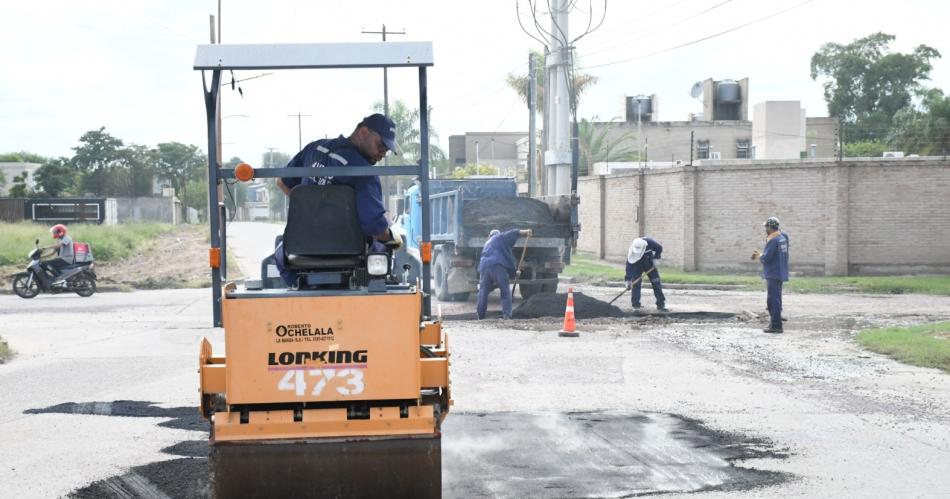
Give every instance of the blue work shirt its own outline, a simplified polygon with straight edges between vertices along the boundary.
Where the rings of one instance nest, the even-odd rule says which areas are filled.
[[[291,189],[299,184],[338,185],[347,185],[352,187],[356,193],[357,212],[362,232],[367,238],[388,230],[389,223],[385,216],[386,209],[383,201],[379,176],[364,176],[344,177],[327,177],[283,178],[282,182]],[[317,140],[308,144],[290,160],[286,167],[321,167],[352,166],[373,166],[346,137],[341,135],[337,138]]]
[[[661,259],[663,248],[661,244],[653,238],[647,237],[642,237],[647,242],[647,246],[643,254],[640,259],[633,263],[626,262],[625,281],[629,281],[638,278],[642,274],[654,268],[654,264],[653,259]]]
[[[520,233],[519,229],[511,229],[489,238],[486,242],[483,248],[478,270],[481,273],[493,265],[498,265],[505,269],[511,277],[514,275],[516,270],[516,264],[511,250],[519,237]]]
[[[763,252],[759,259],[763,266],[762,278],[786,281],[789,279],[788,262],[789,257],[788,238],[785,233],[780,232],[777,236],[773,237],[766,242]]]

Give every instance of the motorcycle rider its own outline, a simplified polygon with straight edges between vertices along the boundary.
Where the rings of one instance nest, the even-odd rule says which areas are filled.
[[[43,262],[43,265],[51,271],[54,277],[61,275],[61,269],[74,263],[74,251],[72,238],[67,234],[68,230],[64,224],[56,224],[50,228],[50,232],[53,238],[59,241],[41,249],[45,250],[57,250],[57,257]]]

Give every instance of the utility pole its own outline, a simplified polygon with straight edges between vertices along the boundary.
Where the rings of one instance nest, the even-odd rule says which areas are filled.
[[[387,31],[386,25],[382,23],[381,31],[369,31],[363,30],[361,34],[378,34],[382,36],[382,41],[387,42],[387,34],[392,35],[405,35],[406,31]],[[383,114],[389,117],[388,94],[388,70],[384,66],[383,71],[384,95],[383,106],[384,104]],[[386,191],[384,193],[391,189],[391,179],[387,175],[383,180]],[[401,190],[401,183],[397,176],[396,183],[396,189],[398,195]],[[388,155],[383,157],[383,166],[389,166]],[[421,113],[425,113],[429,110],[420,110]]]
[[[405,35],[406,31],[387,31],[386,25],[384,23],[380,31],[367,31],[363,30],[361,34],[381,34],[383,43],[387,41],[387,34],[394,35]],[[383,68],[384,82],[384,114],[388,116],[388,75],[387,68]]]
[[[300,112],[288,115],[288,117],[298,117],[298,151],[302,150],[302,134],[301,117],[310,117],[313,115],[306,114],[302,114]]]
[[[570,51],[568,34],[569,0],[553,0],[551,12],[551,32],[550,53],[546,60],[547,85],[545,91],[546,113],[549,117],[545,131],[547,146],[544,161],[548,180],[547,195],[562,195],[571,193],[572,161],[571,142],[572,128],[570,124],[571,98],[568,82],[569,77]]]
[[[537,89],[535,62],[533,55],[529,51],[528,97],[529,119],[528,156],[527,167],[528,189],[528,197],[535,197],[535,170],[537,166],[536,147],[536,93]]]

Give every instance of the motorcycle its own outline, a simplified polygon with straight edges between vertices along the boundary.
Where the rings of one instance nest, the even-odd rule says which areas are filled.
[[[13,275],[13,291],[22,298],[28,299],[36,296],[42,292],[51,293],[74,292],[82,297],[88,297],[94,294],[96,290],[96,276],[94,270],[94,263],[89,252],[88,261],[76,262],[60,269],[59,273],[55,274],[53,270],[42,262],[43,248],[39,248],[39,239],[35,241],[36,248],[27,255],[31,261],[25,271]]]

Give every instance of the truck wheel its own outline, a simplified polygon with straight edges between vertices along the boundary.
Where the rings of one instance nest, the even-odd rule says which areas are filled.
[[[519,283],[519,289],[523,300],[526,300],[536,294],[541,292],[548,293],[554,293],[557,289],[557,283],[547,284],[533,284]],[[541,279],[556,278],[557,274],[538,273],[536,278]]]
[[[448,293],[447,272],[447,265],[444,257],[440,254],[436,258],[434,267],[435,293],[437,299],[441,301],[450,301],[450,294]]]
[[[435,290],[436,298],[441,301],[467,301],[469,297],[469,292],[457,293],[448,293],[448,266],[447,259],[440,254],[436,258],[434,268]]]
[[[549,284],[541,284],[542,292],[549,293],[557,293],[558,284],[557,282]],[[542,274],[540,278],[546,278],[557,279],[558,275],[556,274]]]

